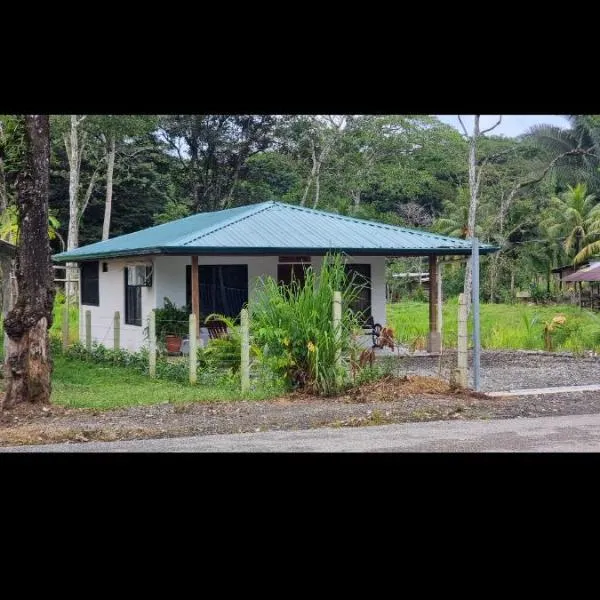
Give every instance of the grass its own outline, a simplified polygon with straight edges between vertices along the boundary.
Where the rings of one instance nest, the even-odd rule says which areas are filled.
[[[52,403],[70,408],[92,408],[102,410],[123,407],[164,403],[209,402],[242,400],[241,391],[221,386],[192,386],[166,380],[151,380],[147,376],[125,367],[89,363],[59,355],[54,357],[54,370],[52,378]],[[257,390],[243,396],[244,399],[265,399],[269,393]]]
[[[62,340],[62,330],[64,310],[64,303],[60,303],[59,301],[55,301],[53,308],[53,323],[49,334]],[[69,306],[69,342],[73,343],[79,340],[79,308],[77,304]]]
[[[91,408],[101,410],[123,407],[169,403],[178,404],[178,409],[185,410],[185,403],[202,402],[237,401],[243,399],[265,399],[274,395],[273,390],[257,389],[243,396],[236,386],[210,385],[193,386],[163,379],[153,380],[131,368],[87,362],[57,354],[54,359],[52,403],[72,408]],[[551,335],[554,350],[581,353],[587,350],[600,351],[600,315],[571,305],[548,306],[528,305],[482,304],[480,308],[481,335],[482,347],[489,349],[544,349],[544,329],[558,313],[566,317],[565,324],[554,328]],[[428,304],[419,302],[405,302],[388,306],[388,323],[394,328],[397,340],[412,347],[420,340],[426,339],[428,328]],[[443,328],[444,348],[456,348],[458,304],[456,300],[449,300],[443,306]],[[60,339],[63,312],[62,305],[56,304],[54,311],[55,319],[50,332]],[[72,308],[69,317],[71,337],[77,335],[77,308]]]
[[[588,310],[584,310],[572,305],[534,305],[480,304],[480,317],[481,347],[488,349],[520,349],[545,350],[544,329],[556,315],[561,314],[567,318],[563,326],[553,328],[551,336],[554,351],[583,352],[587,350],[600,350],[600,315]],[[394,328],[396,338],[403,344],[411,345],[428,334],[428,304],[417,302],[403,302],[387,306],[388,323]],[[456,298],[445,303],[443,307],[443,343],[445,348],[455,348],[457,341],[457,324],[458,304]],[[469,336],[472,331],[472,315],[469,319]]]

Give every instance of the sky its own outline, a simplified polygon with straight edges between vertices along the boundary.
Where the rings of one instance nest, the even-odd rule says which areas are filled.
[[[502,115],[502,120],[501,125],[494,129],[489,135],[503,135],[507,137],[514,137],[524,133],[533,125],[540,124],[548,124],[563,127],[568,127],[569,123],[564,116],[556,115]],[[461,128],[456,115],[437,115],[440,120],[455,127],[462,133],[462,128]],[[499,115],[482,115],[480,121],[480,128],[483,129],[490,127],[497,121]],[[472,130],[473,115],[460,115],[469,132]]]

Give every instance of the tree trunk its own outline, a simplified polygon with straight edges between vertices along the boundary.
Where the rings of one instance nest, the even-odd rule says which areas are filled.
[[[80,122],[77,118],[77,115],[71,115],[71,125],[69,135],[65,135],[64,141],[69,165],[69,217],[67,241],[67,250],[72,250],[78,247],[79,219],[79,204],[78,200],[81,153],[79,142],[78,126]],[[66,295],[74,300],[76,295],[75,284],[70,283],[66,291]],[[65,267],[71,272],[76,267],[76,263],[68,262]]]
[[[479,123],[480,115],[474,115],[474,126],[472,136],[470,137],[469,152],[469,178],[470,198],[467,227],[467,240],[474,236],[479,178],[477,173],[476,150],[479,133]],[[467,299],[471,299],[472,277],[472,259],[469,255],[466,265],[464,285],[464,294]],[[471,305],[470,300],[467,303],[467,314],[469,314]]]
[[[352,190],[350,193],[352,198],[353,204],[353,211],[355,215],[358,210],[360,205],[361,199],[361,190],[360,189],[356,190]]]
[[[26,115],[24,119],[25,131],[25,163],[17,184],[17,200],[20,228],[19,242],[16,251],[16,277],[18,289],[18,297],[14,307],[8,314],[4,324],[8,338],[8,350],[5,364],[6,392],[2,408],[9,408],[23,402],[40,403],[49,403],[51,390],[51,364],[48,331],[52,321],[52,310],[54,292],[48,225],[49,158],[50,154],[49,127],[49,115]]]
[[[72,250],[78,247],[79,204],[78,199],[80,166],[81,160],[78,131],[79,122],[76,115],[71,115],[71,125],[69,137],[65,136],[65,144],[69,166],[69,219],[67,245],[67,250]]]
[[[315,197],[313,205],[313,209],[316,209],[318,205],[320,197],[320,163],[319,163],[316,174],[315,183]]]
[[[314,140],[311,139],[311,147],[312,167],[303,195],[300,206],[305,206],[306,201],[308,197],[309,190],[315,178],[317,170],[317,163],[316,150]]]
[[[113,134],[110,139],[109,144],[109,148],[107,154],[107,172],[106,195],[102,240],[107,240],[109,237],[111,217],[112,203],[113,176],[116,151],[115,135]]]
[[[4,160],[0,152],[0,214],[5,211],[9,203],[8,192],[6,182],[5,173]],[[3,146],[5,142],[3,125],[0,120],[0,140]]]

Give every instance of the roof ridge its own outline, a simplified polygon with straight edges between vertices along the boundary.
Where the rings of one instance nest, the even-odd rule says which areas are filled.
[[[433,236],[439,239],[457,241],[454,237],[414,228],[398,226],[349,216],[316,209],[307,208],[302,206],[273,201],[274,205],[282,206],[293,209],[318,214],[332,218],[337,218],[348,221],[355,222],[389,230],[401,230],[407,233],[417,235],[421,235],[425,234],[429,236]],[[490,245],[482,242],[481,241],[479,245]]]
[[[273,201],[268,201],[266,202],[260,203],[246,207],[249,210],[242,213],[242,215],[232,217],[202,232],[201,234],[182,243],[185,246],[193,243],[200,239],[232,225],[236,223],[244,220],[267,209],[276,203]],[[179,240],[173,242],[174,246]]]

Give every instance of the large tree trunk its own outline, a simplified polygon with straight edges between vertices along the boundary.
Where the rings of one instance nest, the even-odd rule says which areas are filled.
[[[107,155],[107,172],[106,195],[102,240],[106,240],[109,238],[112,203],[113,178],[116,150],[116,146],[115,135],[113,134],[110,139]]]
[[[5,364],[6,392],[2,407],[9,408],[23,402],[40,403],[49,403],[51,390],[51,363],[49,348],[48,330],[51,324],[54,293],[48,226],[49,156],[50,152],[48,115],[26,115],[24,119],[25,131],[25,157],[24,168],[17,182],[17,204],[19,213],[20,233],[16,253],[16,277],[18,289],[18,297],[14,307],[8,314],[4,324],[8,339],[8,349]]]

